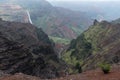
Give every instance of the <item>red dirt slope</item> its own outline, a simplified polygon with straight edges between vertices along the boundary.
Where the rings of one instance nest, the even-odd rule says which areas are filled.
[[[57,79],[49,79],[52,80],[120,80],[120,65],[117,67],[113,67],[109,74],[105,74],[99,69],[88,71],[81,74],[73,75],[68,76],[59,78]],[[0,80],[50,80],[48,79],[42,79],[35,77],[30,76],[22,74],[16,74],[12,76],[9,76],[1,77]]]
[[[120,80],[120,66],[118,67],[113,67],[109,74],[105,74],[100,70],[102,69],[93,70],[85,72],[81,74],[74,75],[68,76],[64,78],[56,79],[54,80]]]
[[[17,74],[16,74],[12,76],[11,75],[2,77],[1,76],[0,80],[41,80],[39,78],[31,76],[25,75],[21,73]]]

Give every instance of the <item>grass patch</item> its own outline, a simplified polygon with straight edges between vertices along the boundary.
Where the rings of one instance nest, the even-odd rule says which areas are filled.
[[[51,38],[55,43],[59,43],[66,44],[66,45],[70,43],[70,40],[68,39],[56,37],[49,36],[50,40]]]

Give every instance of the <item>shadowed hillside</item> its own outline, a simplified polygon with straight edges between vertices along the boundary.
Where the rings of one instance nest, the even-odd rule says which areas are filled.
[[[58,76],[59,76],[59,69],[61,72],[62,68],[62,65],[60,61],[57,56],[57,55],[54,50],[54,46],[52,42],[49,39],[47,35],[42,30],[42,29],[37,28],[34,26],[30,24],[19,23],[15,22],[8,22],[0,20],[0,70],[8,74],[13,74],[21,72],[25,74],[36,76],[38,76],[42,78],[52,78]]]

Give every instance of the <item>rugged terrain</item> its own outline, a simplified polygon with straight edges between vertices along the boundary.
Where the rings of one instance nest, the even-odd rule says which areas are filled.
[[[91,24],[92,20],[83,13],[81,12],[76,12],[66,9],[52,6],[51,4],[44,0],[29,0],[29,4],[27,1],[20,0],[20,1],[16,0],[12,0],[7,2],[9,3],[9,4],[8,4],[1,5],[0,10],[1,17],[5,20],[13,21],[17,21],[16,22],[12,22],[4,21],[0,18],[0,80],[38,80],[46,78],[47,79],[54,78],[51,80],[89,80],[87,79],[94,80],[114,80],[112,79],[118,80],[120,79],[119,75],[120,75],[120,39],[120,26],[119,19],[111,22],[104,21],[98,22],[99,21],[95,20],[92,26]],[[112,68],[109,74],[103,74],[102,70],[98,69],[99,66],[104,62],[111,65],[113,67]],[[70,39],[73,39],[70,44],[68,48],[68,46],[64,46],[64,44],[68,44]],[[38,27],[36,27],[31,24],[28,23],[30,22],[37,26]],[[11,4],[10,5],[11,2],[18,5],[15,5]],[[28,22],[26,23],[18,23],[20,22]],[[91,25],[88,30],[87,29],[89,25]],[[51,40],[53,40],[58,44],[56,44]],[[15,10],[15,12],[13,11],[10,12],[10,10]],[[84,30],[87,30],[82,33],[80,33]],[[5,2],[2,0],[1,0],[3,4]],[[3,10],[7,11],[9,12],[3,12],[5,11]],[[77,73],[81,73],[82,74],[77,74]],[[71,75],[71,74],[75,74],[76,75]],[[80,34],[80,36],[76,36]],[[62,61],[60,58],[62,57]],[[29,15],[27,14],[30,13]],[[45,32],[42,31],[44,30]],[[63,62],[65,61],[66,63]],[[60,77],[63,76],[65,77]],[[61,55],[62,52],[62,56]]]
[[[29,3],[25,3],[24,5],[20,4],[20,5],[25,7],[26,8],[30,10],[31,18],[33,22],[37,27],[41,27],[48,35],[56,38],[56,37],[68,39],[72,39],[74,38],[81,33],[81,32],[89,27],[90,24],[91,26],[92,21],[89,17],[82,12],[72,11],[68,9],[61,8],[52,6],[50,3],[44,0],[40,0],[32,1],[34,0],[29,0]],[[21,0],[21,3],[25,1]],[[32,5],[32,6],[29,5],[33,4]],[[18,0],[17,2],[19,2]],[[24,6],[25,5],[27,6]]]
[[[70,42],[71,39],[75,38],[81,33],[89,27],[92,23],[91,17],[90,19],[84,12],[80,12],[74,11],[67,9],[53,6],[48,2],[45,0],[26,0],[28,1],[20,0],[10,0],[12,1],[6,0],[5,2],[3,1],[1,2],[5,3],[9,2],[8,3],[16,4],[20,6],[24,9],[29,11],[30,12],[30,16],[33,23],[35,25],[38,27],[43,29],[43,31],[44,31],[48,34],[50,38],[59,43],[60,40],[60,43],[66,43],[66,41]],[[59,41],[56,40],[60,39],[59,40]]]
[[[63,58],[69,65],[74,66],[72,70],[76,72],[76,70],[73,70],[78,63],[81,65],[82,69],[83,70],[94,69],[98,67],[99,67],[100,64],[104,62],[111,64],[117,63],[116,64],[120,62],[120,40],[119,42],[120,38],[120,24],[118,23],[109,22],[105,21],[99,22],[96,20],[95,20],[93,25],[87,30],[81,34],[78,38],[72,41],[68,50],[63,54]]]
[[[31,24],[25,23],[9,22],[1,20],[0,21],[0,70],[8,74],[13,74],[21,72],[22,73],[35,76],[38,76],[42,78],[52,78],[60,75],[59,74],[59,73],[62,69],[62,65],[60,61],[57,56],[56,52],[54,50],[54,43],[50,41],[47,35],[42,30],[42,29],[37,28]]]

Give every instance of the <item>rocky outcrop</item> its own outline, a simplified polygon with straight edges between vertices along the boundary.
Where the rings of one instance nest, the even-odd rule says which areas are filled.
[[[55,53],[53,44],[49,39],[47,35],[40,29],[39,29],[34,26],[30,24],[21,23],[13,22],[0,21],[0,70],[1,70],[9,74],[13,74],[21,72],[22,73],[35,76],[38,76],[42,78],[52,78],[57,76],[57,73],[60,69],[60,64],[61,64],[58,58],[57,57],[56,53]]]

